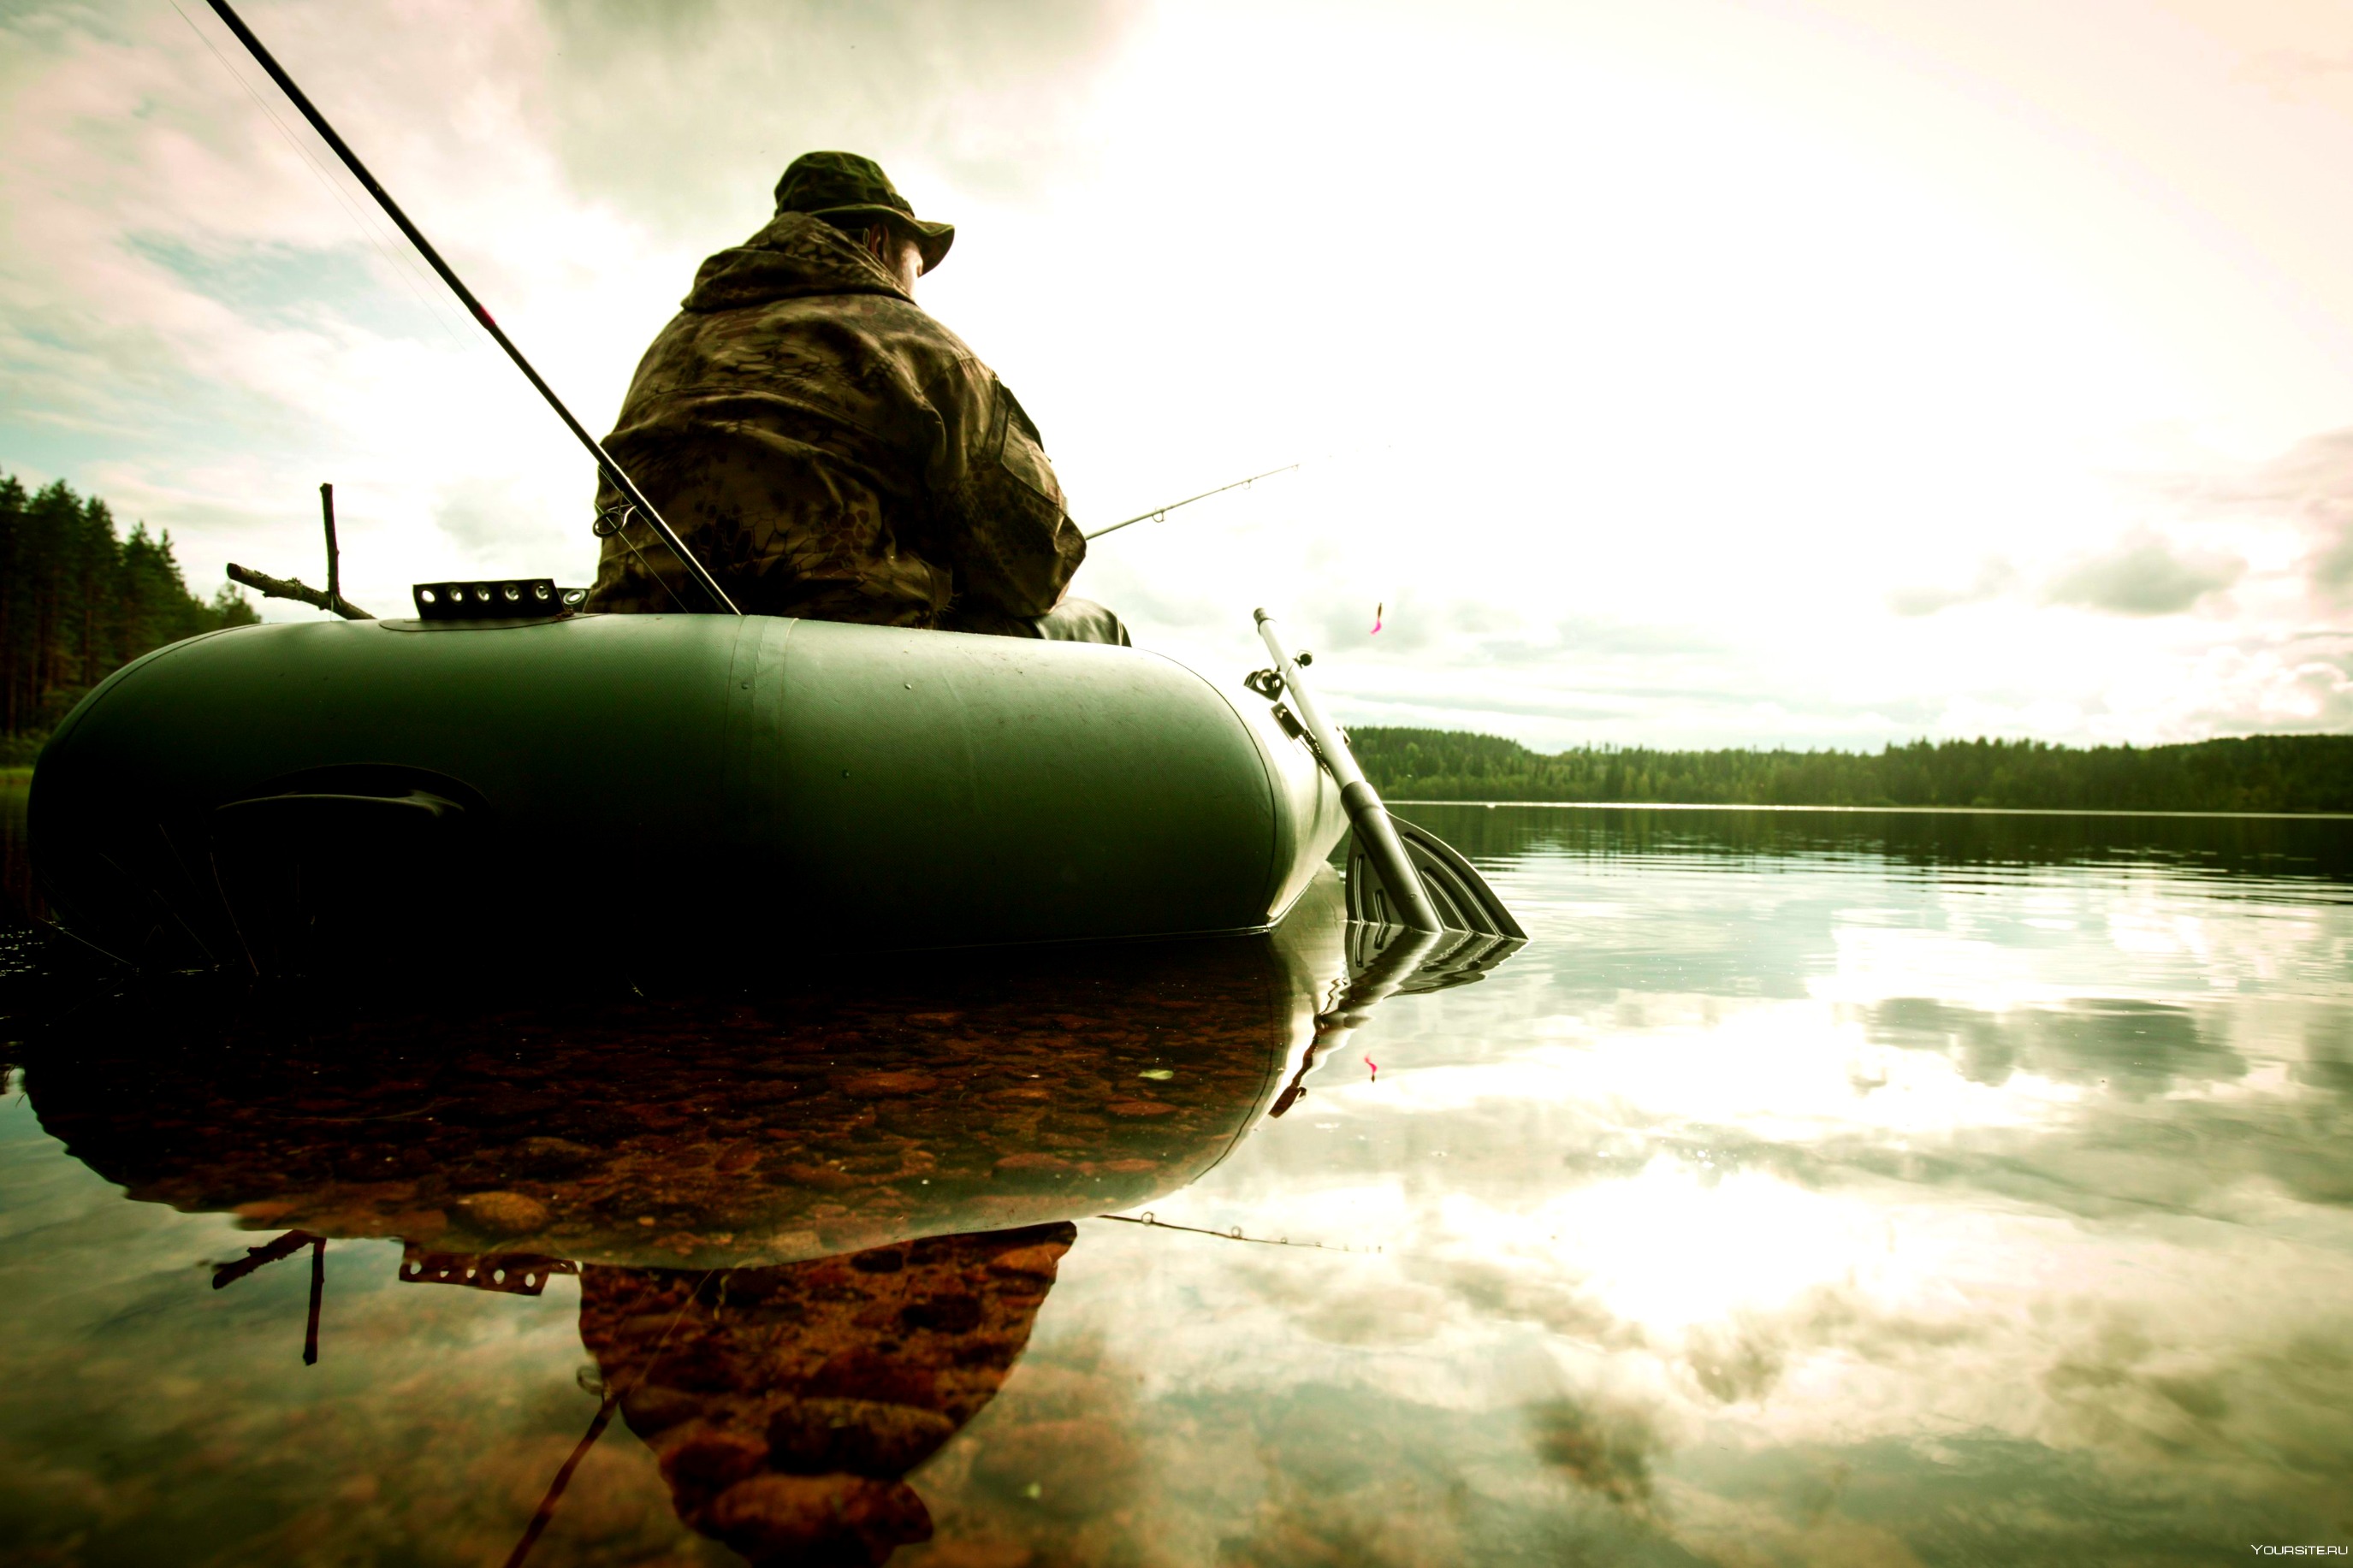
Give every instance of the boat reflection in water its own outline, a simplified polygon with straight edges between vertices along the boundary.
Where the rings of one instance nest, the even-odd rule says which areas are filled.
[[[876,1563],[932,1531],[923,1500],[904,1479],[988,1403],[1021,1353],[1080,1217],[1137,1206],[1190,1184],[1219,1162],[1261,1116],[1286,1109],[1306,1068],[1392,989],[1472,979],[1504,949],[1346,928],[1328,874],[1277,932],[1256,938],[1029,953],[972,953],[772,993],[671,995],[356,1018],[323,1028],[314,1018],[236,1021],[164,1047],[133,1020],[116,1030],[78,1022],[71,1048],[39,1052],[25,1083],[46,1130],[134,1199],[240,1215],[248,1226],[285,1233],[215,1276],[221,1287],[282,1257],[321,1256],[316,1237],[399,1237],[402,1281],[538,1295],[554,1276],[580,1276],[580,1331],[604,1395],[582,1452],[617,1417],[656,1454],[681,1519],[756,1561]],[[556,1510],[577,1452],[523,1533],[523,1552]]]

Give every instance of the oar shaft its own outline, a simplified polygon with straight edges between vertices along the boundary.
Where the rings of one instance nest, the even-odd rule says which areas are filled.
[[[1261,635],[1275,663],[1293,710],[1316,746],[1325,766],[1341,788],[1342,801],[1359,840],[1394,896],[1403,925],[1419,931],[1441,931],[1441,921],[1379,796],[1366,780],[1339,730],[1325,718],[1297,663],[1282,644],[1277,622],[1263,608],[1254,612]]]

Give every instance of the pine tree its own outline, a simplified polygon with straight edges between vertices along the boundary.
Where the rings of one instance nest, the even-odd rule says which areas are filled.
[[[207,603],[189,593],[167,533],[151,535],[142,522],[121,539],[111,510],[102,500],[80,497],[61,481],[30,493],[16,478],[0,473],[0,731],[14,756],[28,739],[46,733],[82,694],[120,666],[159,646],[206,631],[258,621],[256,610],[242,594],[227,585]]]

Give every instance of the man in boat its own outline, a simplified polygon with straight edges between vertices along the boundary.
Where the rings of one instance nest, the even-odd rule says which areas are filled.
[[[1012,395],[961,340],[915,305],[916,279],[944,259],[955,237],[952,225],[919,219],[877,163],[851,153],[820,151],[796,159],[778,182],[776,217],[742,245],[708,258],[678,313],[643,356],[607,448],[746,613],[1126,645],[1127,631],[1109,610],[1065,593],[1086,552],[1034,425]],[[628,613],[705,608],[703,597],[645,522],[631,518],[608,484],[598,495],[603,552],[587,608]]]

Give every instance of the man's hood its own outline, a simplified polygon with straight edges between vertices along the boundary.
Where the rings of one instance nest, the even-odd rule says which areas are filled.
[[[831,225],[805,214],[782,213],[739,247],[718,252],[702,262],[690,294],[681,302],[685,310],[708,312],[754,306],[786,299],[838,294],[882,294],[911,300],[895,278],[862,247]]]

